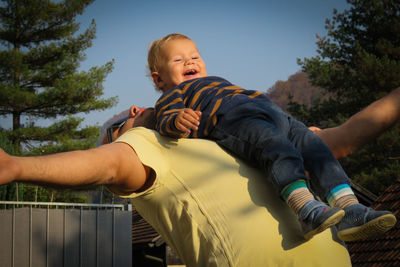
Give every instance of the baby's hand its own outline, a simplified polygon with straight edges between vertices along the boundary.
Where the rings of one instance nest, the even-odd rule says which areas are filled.
[[[179,130],[187,134],[187,135],[190,134],[191,130],[197,130],[200,123],[201,112],[199,111],[194,111],[193,109],[189,108],[185,108],[180,111],[177,116],[175,120],[175,127]]]

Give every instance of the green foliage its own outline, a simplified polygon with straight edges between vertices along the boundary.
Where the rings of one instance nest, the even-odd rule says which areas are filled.
[[[383,96],[395,88],[400,86],[400,2],[396,0],[347,0],[351,7],[342,13],[334,10],[332,19],[326,19],[327,36],[323,37],[317,36],[318,56],[303,59],[298,61],[303,71],[307,73],[313,85],[323,88],[332,96],[327,99],[317,102],[311,107],[304,106],[293,103],[289,104],[289,111],[299,118],[315,125],[320,125],[322,121],[327,122],[322,126],[335,126],[377,99]],[[350,177],[359,182],[374,193],[379,194],[390,184],[398,178],[400,146],[399,142],[400,130],[398,126],[382,136],[375,142],[367,146],[351,157],[341,161]]]
[[[12,131],[4,131],[10,140],[19,147],[38,148],[40,143],[40,151],[50,152],[82,148],[87,148],[94,145],[98,130],[93,127],[86,129],[77,130],[82,119],[71,117],[71,115],[83,112],[87,113],[93,110],[103,110],[116,104],[116,98],[102,99],[103,91],[103,83],[107,75],[112,71],[113,61],[109,62],[102,66],[92,68],[87,71],[78,71],[81,62],[85,57],[84,50],[90,47],[95,36],[95,21],[81,34],[76,34],[79,29],[79,24],[75,22],[75,17],[83,12],[93,0],[79,0],[59,1],[37,0],[26,1],[16,0],[5,0],[0,7],[0,43],[3,48],[0,52],[0,115],[10,115],[13,119]],[[48,127],[40,127],[36,125],[38,119],[54,119],[59,117],[65,118]],[[20,121],[24,117],[29,117],[29,122],[24,124]],[[79,142],[83,139],[91,140],[89,145],[87,141]]]
[[[1,129],[0,142],[1,147],[11,154],[38,155],[94,147],[99,134],[99,126],[79,127],[83,119],[73,116],[79,113],[87,113],[93,110],[104,110],[116,104],[117,98],[102,98],[104,81],[113,68],[113,60],[101,66],[95,66],[86,71],[79,70],[80,64],[85,58],[85,50],[91,46],[96,32],[96,26],[94,20],[86,30],[79,31],[80,25],[75,20],[76,16],[82,14],[87,6],[95,0],[66,0],[62,1],[36,0],[1,0],[0,8],[0,115],[12,117],[12,129]],[[0,187],[0,200],[49,201],[76,201],[81,202],[86,200],[69,191],[60,191],[19,183]],[[44,127],[43,120],[47,120],[51,125]],[[21,121],[27,118],[27,123]]]
[[[320,37],[317,43],[319,55],[310,59],[299,60],[303,70],[309,75],[313,85],[319,86],[334,94],[334,100],[340,112],[347,116],[353,114],[360,109],[400,85],[400,2],[396,0],[365,0],[361,1],[347,0],[352,7],[341,14],[334,10],[333,20],[326,19],[327,37]]]
[[[0,131],[0,146],[3,150],[9,154],[13,155],[17,155],[17,149],[9,140],[3,131]]]

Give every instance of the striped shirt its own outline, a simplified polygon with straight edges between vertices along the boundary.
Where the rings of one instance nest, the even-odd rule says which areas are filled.
[[[188,137],[195,138],[205,138],[211,132],[217,123],[219,117],[240,104],[246,103],[255,99],[269,100],[267,96],[261,92],[252,90],[247,90],[232,84],[224,79],[212,76],[196,79],[184,82],[177,86],[165,92],[158,100],[155,107],[157,120],[156,127],[160,134],[174,138],[187,137],[184,132],[178,130],[175,126],[175,118],[180,111],[185,108],[201,111],[202,115],[200,120],[200,124],[197,131],[192,131]]]

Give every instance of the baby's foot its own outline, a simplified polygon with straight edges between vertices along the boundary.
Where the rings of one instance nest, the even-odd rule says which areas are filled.
[[[352,204],[344,209],[345,215],[343,219],[336,225],[338,229],[338,236],[341,240],[346,241],[355,241],[361,239],[365,239],[369,237],[380,235],[389,230],[396,224],[396,218],[391,212],[387,211],[376,211],[371,208],[365,206],[361,204]]]
[[[304,234],[304,238],[308,240],[317,234],[322,232],[328,228],[338,223],[342,219],[344,215],[344,211],[339,208],[330,207],[316,200],[310,200],[301,208],[299,214],[299,218]]]

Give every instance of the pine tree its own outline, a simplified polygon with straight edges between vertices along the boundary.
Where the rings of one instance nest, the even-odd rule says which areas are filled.
[[[327,36],[323,37],[317,36],[318,56],[307,59],[299,60],[302,70],[308,74],[313,85],[324,88],[333,97],[319,102],[310,108],[293,104],[288,110],[302,119],[314,124],[324,119],[329,122],[329,126],[334,126],[342,122],[361,109],[393,89],[400,86],[400,2],[396,0],[348,0],[350,8],[341,13],[335,10],[332,20],[326,19]],[[400,145],[399,135],[400,128],[398,124],[389,132],[351,157],[342,161],[346,170],[352,178],[377,194],[381,193],[386,187],[399,177],[400,165],[399,157]]]
[[[1,0],[0,8],[0,115],[7,116],[12,116],[12,129],[0,128],[0,134],[14,146],[13,154],[44,154],[79,149],[86,149],[95,145],[99,130],[98,126],[79,127],[83,119],[73,115],[80,113],[87,113],[93,110],[104,110],[116,104],[117,97],[102,99],[103,91],[103,83],[107,75],[112,71],[113,61],[108,62],[101,66],[96,66],[87,71],[79,70],[80,64],[85,58],[84,51],[92,45],[92,41],[95,37],[96,27],[94,20],[86,30],[80,32],[80,25],[75,20],[93,0],[70,0],[60,1],[38,0]],[[54,198],[59,200],[63,197],[52,190],[22,184],[14,184],[0,188],[0,199],[14,200],[16,199],[33,201],[34,199],[48,201]],[[49,126],[44,126],[44,121],[50,122]],[[71,194],[67,193],[69,199],[72,199]]]
[[[93,146],[98,132],[98,127],[89,127],[78,129],[82,119],[71,116],[81,112],[86,113],[93,110],[103,110],[112,106],[116,103],[116,98],[102,99],[103,89],[102,83],[113,68],[113,61],[99,67],[93,67],[88,71],[79,71],[80,62],[86,58],[83,51],[92,45],[92,41],[95,37],[95,21],[86,30],[78,35],[79,25],[74,19],[94,0],[77,0],[59,1],[37,0],[4,0],[0,7],[0,43],[2,47],[0,54],[0,114],[12,116],[12,130],[1,129],[20,151],[22,147],[28,147],[33,154],[39,153],[44,154]],[[47,127],[37,125],[38,119],[52,119],[53,124]],[[22,118],[27,118],[29,122],[23,123]],[[63,118],[54,122],[54,118]]]

